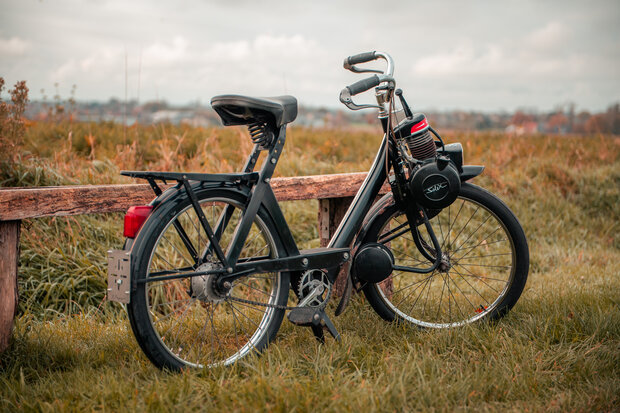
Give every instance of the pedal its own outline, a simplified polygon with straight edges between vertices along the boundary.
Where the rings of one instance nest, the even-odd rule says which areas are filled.
[[[320,321],[320,316],[318,313],[318,309],[310,307],[297,307],[289,311],[288,317],[289,321],[294,324],[300,326],[310,326],[314,325],[318,321]],[[316,322],[315,319],[315,314],[316,316]]]
[[[323,329],[326,328],[336,341],[340,341],[340,336],[335,327],[323,309],[308,307],[296,307],[289,312],[288,317],[289,321],[296,325],[300,326],[311,327],[314,335],[321,343],[325,343]]]

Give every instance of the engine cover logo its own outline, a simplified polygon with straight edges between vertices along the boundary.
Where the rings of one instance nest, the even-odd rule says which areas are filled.
[[[423,188],[424,196],[429,199],[435,201],[439,201],[445,198],[449,193],[449,181],[443,176],[438,174],[434,174],[427,177],[423,182]]]

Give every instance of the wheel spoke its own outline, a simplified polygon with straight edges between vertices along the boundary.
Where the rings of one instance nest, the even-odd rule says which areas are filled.
[[[482,245],[488,245],[492,244],[490,242],[485,244],[485,241],[496,232],[500,229],[496,228],[492,233],[487,236],[477,244],[473,247],[469,248],[469,252],[461,256],[460,258],[464,257],[468,255],[472,252],[472,250]],[[462,249],[462,245],[461,244],[461,248],[454,250],[453,253],[454,254]]]
[[[452,280],[448,272],[447,274],[446,272],[445,277],[449,280],[447,285],[448,289],[449,297],[453,297],[452,298],[461,317],[462,318],[466,318],[461,310],[460,306],[454,295],[451,290],[450,287],[449,281],[452,281],[457,288],[459,287]],[[449,321],[452,321],[452,314],[450,300],[448,301],[449,305]]]
[[[500,292],[498,291],[485,281],[486,280],[490,280],[497,281],[505,283],[507,281],[494,278],[486,277],[482,277],[473,273],[466,268],[464,267],[462,268],[470,274],[464,274],[460,272],[460,271],[453,267],[452,268],[453,270],[462,277],[464,275],[475,278],[483,283],[495,292],[499,294]]]
[[[461,205],[455,217],[453,222],[451,223],[449,228],[447,232],[448,232],[448,242],[450,238],[450,232],[451,232],[453,227],[456,222],[465,203],[465,201],[463,200],[461,200]],[[443,250],[444,249],[444,245],[441,245],[441,249]],[[449,222],[451,222],[449,217],[448,223]],[[450,213],[450,208],[449,211]]]
[[[447,277],[454,283],[455,287],[459,290],[461,294],[475,310],[477,308],[469,299],[466,294],[462,290],[455,281],[451,278],[449,273],[447,273]],[[480,295],[476,289],[466,280],[465,280],[468,285],[475,291]]]
[[[470,234],[468,238],[464,239],[466,240],[462,242],[460,246],[456,248],[456,252],[457,251],[461,248],[459,247],[466,244],[466,243],[488,220],[491,216],[490,213],[481,224]],[[463,229],[465,228],[464,226]],[[456,237],[455,240],[456,242]]]
[[[480,208],[479,206],[472,214],[465,224],[463,226],[459,232],[453,240],[454,243],[456,243],[456,241],[463,231],[468,225],[476,214]]]
[[[423,293],[426,287],[430,282],[431,278],[432,280],[432,275],[426,279],[421,290],[420,291],[411,307],[412,310],[415,306],[420,297]],[[420,287],[418,286],[413,290],[396,305],[398,307],[403,301],[414,293]]]
[[[459,262],[458,265],[463,266],[474,266],[478,267],[495,268],[511,268],[512,266],[491,265],[487,265],[471,263],[463,263]]]
[[[238,285],[242,285],[260,293],[270,298],[271,296],[271,294],[269,294],[262,290],[260,290],[245,283],[239,280],[233,284],[233,286]]]
[[[492,254],[477,256],[463,257],[458,259],[459,262],[463,260],[464,259],[476,259],[489,257],[500,256],[513,255],[510,253],[499,253],[497,254]]]

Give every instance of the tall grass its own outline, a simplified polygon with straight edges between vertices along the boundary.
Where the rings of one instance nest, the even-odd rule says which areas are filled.
[[[514,138],[492,133],[459,135],[449,132],[443,139],[463,142],[466,164],[486,164],[485,174],[473,181],[499,195],[514,211],[525,228],[531,251],[531,274],[522,298],[507,318],[496,324],[481,324],[454,331],[419,331],[386,324],[357,296],[346,313],[335,321],[344,341],[319,346],[308,331],[284,323],[277,340],[260,358],[252,357],[233,367],[171,375],[156,371],[141,353],[120,308],[104,301],[105,250],[122,246],[120,214],[30,220],[23,223],[20,269],[20,312],[11,349],[0,356],[0,410],[65,410],[122,409],[177,410],[214,408],[238,411],[273,410],[283,411],[422,410],[613,411],[620,407],[620,138],[537,136]],[[118,174],[120,169],[148,169],[220,172],[238,169],[251,146],[244,129],[195,128],[166,125],[129,128],[131,143],[123,141],[122,128],[116,124],[59,123],[34,123],[27,129],[16,168],[1,170],[3,185],[33,185],[132,182]],[[276,174],[283,176],[359,171],[369,168],[381,138],[376,130],[354,131],[292,128]],[[286,216],[301,247],[317,246],[316,201],[283,203]]]

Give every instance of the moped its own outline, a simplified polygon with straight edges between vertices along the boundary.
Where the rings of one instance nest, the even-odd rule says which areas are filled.
[[[210,103],[225,125],[247,125],[254,147],[241,172],[221,174],[141,171],[123,171],[123,175],[147,180],[156,196],[149,205],[130,207],[124,219],[125,248],[109,251],[108,299],[126,303],[132,330],[142,350],[157,367],[171,370],[231,364],[252,352],[261,352],[275,337],[286,313],[293,324],[311,327],[318,340],[324,340],[324,329],[338,340],[340,336],[326,311],[335,279],[343,267],[348,269],[346,288],[336,312],[341,314],[353,289],[362,291],[375,312],[385,320],[426,328],[452,328],[483,320],[495,320],[506,314],[518,300],[526,282],[529,266],[529,253],[525,234],[517,218],[499,198],[468,181],[481,174],[484,166],[465,165],[461,143],[445,144],[422,113],[413,114],[393,76],[394,64],[387,52],[368,52],[345,58],[344,67],[355,73],[374,72],[374,74],[341,90],[340,101],[351,110],[376,108],[383,132],[374,162],[358,192],[326,248],[299,250],[269,182],[285,146],[287,124],[296,120],[297,100],[291,96],[260,98],[236,95],[215,96]],[[377,105],[358,105],[351,98],[374,87]],[[385,71],[358,65],[380,59],[386,61]],[[391,190],[377,201],[380,189],[387,181]],[[261,152],[266,152],[260,171],[254,171]],[[160,182],[177,182],[163,191]]]

